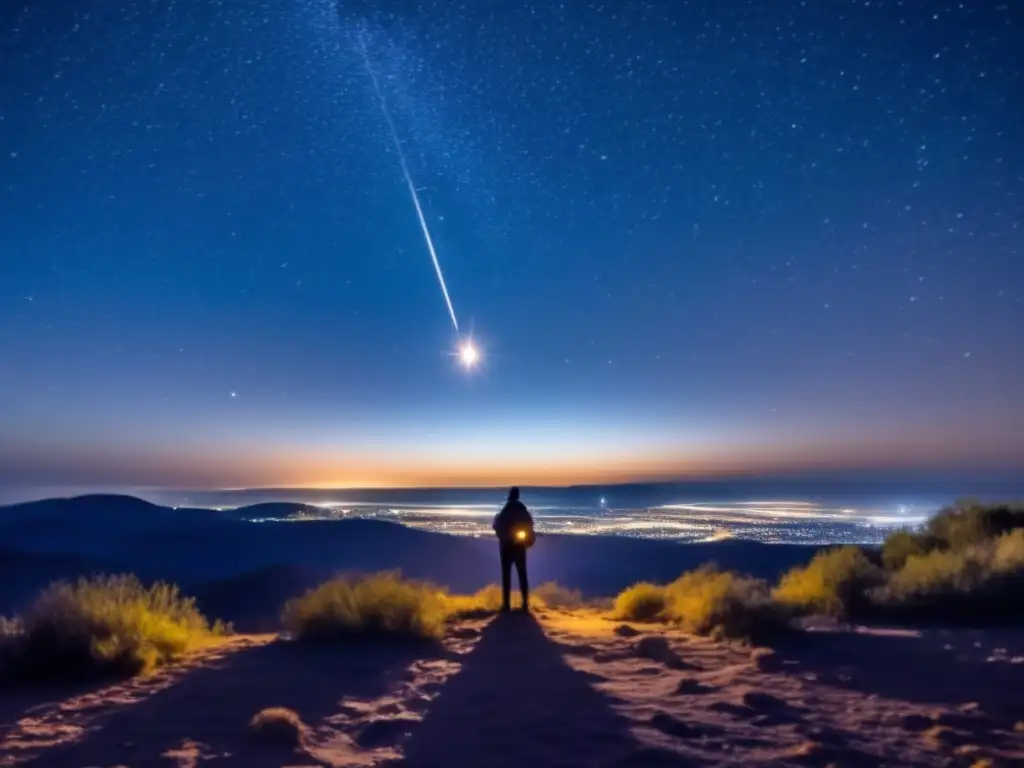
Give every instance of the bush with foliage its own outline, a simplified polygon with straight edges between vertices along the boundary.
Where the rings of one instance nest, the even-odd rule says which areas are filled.
[[[1017,529],[993,539],[957,549],[936,549],[923,554],[910,556],[899,570],[893,572],[885,585],[875,590],[872,596],[878,611],[892,618],[915,619],[1011,621],[1024,619],[1024,529]]]
[[[502,594],[500,586],[494,584],[490,584],[471,595],[458,595],[442,593],[441,597],[445,605],[446,613],[452,618],[485,618],[498,612],[502,605]]]
[[[283,614],[283,625],[296,639],[308,641],[337,641],[359,636],[378,636],[411,639],[437,640],[443,637],[447,620],[452,613],[453,605],[442,589],[429,584],[402,579],[399,573],[380,573],[364,576],[348,576],[335,578],[310,590],[304,595],[287,602]]]
[[[94,576],[74,583],[57,582],[43,590],[16,624],[8,623],[4,633],[1,667],[5,676],[23,679],[77,679],[108,675],[131,675],[145,672],[171,661],[229,631],[229,627],[218,623],[212,626],[196,608],[192,598],[183,597],[176,586],[159,582],[147,588],[133,575]]]
[[[276,746],[294,749],[303,747],[308,737],[309,728],[294,710],[283,707],[270,707],[260,711],[250,720],[249,727],[250,736],[266,746]]]
[[[647,582],[639,582],[620,593],[616,598],[613,611],[616,617],[622,620],[646,622],[658,621],[666,618],[667,598],[665,587],[660,585]]]
[[[909,557],[925,554],[931,550],[935,544],[922,535],[909,530],[903,529],[890,534],[883,543],[881,554],[884,567],[891,572],[902,567]]]
[[[772,599],[770,588],[765,581],[718,570],[712,566],[705,566],[693,571],[686,573],[666,587],[668,617],[688,631],[700,634],[736,638],[759,639],[767,638],[783,630],[786,625],[784,617]]]
[[[779,604],[798,613],[822,613],[841,617],[863,613],[869,602],[869,591],[884,583],[885,573],[868,558],[860,548],[851,545],[818,552],[806,566],[793,568],[783,576],[773,594]]]
[[[554,582],[547,582],[532,590],[531,600],[535,599],[539,606],[556,609],[574,609],[582,607],[586,603],[581,592],[564,587]]]
[[[1024,504],[983,504],[969,500],[959,502],[943,509],[925,523],[919,532],[904,530],[895,532],[887,538],[883,547],[883,558],[887,569],[894,570],[901,568],[910,556],[924,555],[935,550],[950,551],[960,551],[991,541],[1015,530],[1024,529]]]
[[[1016,504],[983,504],[973,501],[961,501],[941,511],[928,521],[922,535],[928,543],[933,544],[928,549],[939,549],[960,550],[976,545],[985,543],[1017,529],[1024,529],[1024,505]]]

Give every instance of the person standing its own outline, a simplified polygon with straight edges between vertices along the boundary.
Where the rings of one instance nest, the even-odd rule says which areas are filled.
[[[534,543],[535,537],[532,515],[520,499],[520,491],[518,487],[512,487],[509,491],[507,500],[503,508],[494,519],[493,528],[498,539],[502,574],[502,612],[510,611],[511,574],[512,566],[515,565],[522,599],[522,610],[527,611],[529,607],[529,591],[526,560],[527,550]]]

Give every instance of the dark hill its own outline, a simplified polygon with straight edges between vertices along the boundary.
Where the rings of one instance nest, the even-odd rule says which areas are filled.
[[[128,497],[88,496],[0,507],[0,541],[19,554],[9,556],[0,576],[5,579],[4,606],[20,602],[51,577],[71,577],[101,570],[133,571],[145,580],[165,579],[197,591],[215,616],[256,622],[276,617],[282,602],[325,576],[340,571],[400,570],[408,576],[433,581],[463,593],[499,580],[496,543],[489,538],[466,538],[424,531],[378,520],[278,522],[248,522],[265,517],[282,518],[309,508],[303,504],[264,503],[225,513],[212,510],[162,507]],[[638,580],[669,581],[684,571],[712,561],[721,567],[772,579],[794,565],[806,562],[816,549],[798,545],[769,545],[735,540],[698,544],[599,536],[546,535],[540,537],[530,554],[530,576],[534,585],[551,579],[592,596],[612,595]]]

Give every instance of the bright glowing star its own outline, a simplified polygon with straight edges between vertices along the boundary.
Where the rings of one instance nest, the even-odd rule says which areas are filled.
[[[467,369],[475,367],[479,363],[480,357],[479,351],[471,340],[467,340],[460,345],[458,353],[461,364]]]
[[[516,539],[520,541],[524,541],[527,536],[526,530],[520,530],[516,532]]]

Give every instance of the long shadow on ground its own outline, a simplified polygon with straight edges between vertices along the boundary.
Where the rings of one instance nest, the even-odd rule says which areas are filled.
[[[137,702],[118,707],[106,716],[101,713],[90,732],[75,743],[41,752],[33,764],[56,768],[89,765],[138,765],[169,764],[162,756],[192,744],[201,754],[201,761],[220,766],[277,766],[301,759],[251,742],[247,722],[261,709],[274,706],[293,709],[312,727],[338,711],[340,700],[347,697],[370,698],[384,693],[412,660],[439,653],[429,648],[361,645],[357,647],[315,647],[286,642],[275,642],[230,653],[212,664],[191,670],[178,682]]]
[[[594,766],[684,768],[692,763],[675,753],[642,748],[630,733],[628,720],[614,712],[607,698],[593,688],[587,675],[567,666],[556,643],[548,639],[539,623],[529,614],[510,614],[497,617],[484,630],[474,649],[464,659],[462,668],[444,687],[406,744],[404,765],[408,768],[433,768],[458,765],[487,765],[495,768],[541,766]]]
[[[989,716],[1010,726],[1021,714],[1020,696],[1024,686],[1024,632],[952,630],[925,630],[918,632],[886,633],[846,631],[808,633],[776,647],[785,669],[811,671],[822,682],[899,700],[957,708],[974,702]]]

